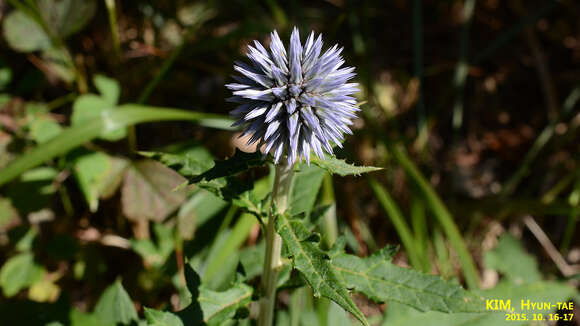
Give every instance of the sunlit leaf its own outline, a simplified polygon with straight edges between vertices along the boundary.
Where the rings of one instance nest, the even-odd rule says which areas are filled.
[[[118,103],[120,94],[120,87],[119,82],[114,79],[101,75],[96,75],[93,79],[93,83],[103,98],[108,101],[111,105],[115,105]]]
[[[363,293],[370,298],[377,302],[394,301],[409,305],[422,311],[435,310],[445,312],[483,312],[485,308],[483,299],[466,291],[460,286],[443,280],[437,276],[424,274],[415,270],[394,265],[390,260],[394,252],[392,247],[386,247],[371,256],[364,258],[344,253],[340,253],[332,256],[332,266],[342,283],[347,287]]]
[[[172,313],[160,311],[145,307],[144,313],[147,321],[147,326],[183,326],[183,323],[179,317]]]
[[[2,288],[3,292],[6,297],[11,297],[18,293],[20,290],[24,289],[41,280],[45,272],[44,268],[35,263],[33,253],[28,252],[17,255],[9,259],[2,267],[0,271],[0,285]]]
[[[341,176],[354,175],[361,175],[362,173],[366,173],[376,171],[384,169],[379,167],[365,166],[357,166],[348,163],[344,160],[338,159],[335,157],[329,157],[325,159],[313,158],[310,162],[326,170],[332,174],[337,174]]]
[[[111,110],[116,110],[115,104],[111,104],[109,99],[92,94],[86,94],[78,97],[73,106],[73,112],[71,118],[71,122],[73,126],[78,126],[90,120],[97,119]],[[126,136],[126,128],[118,128],[110,127],[104,129],[100,137],[106,140],[115,141],[122,139]]]
[[[46,116],[37,117],[29,126],[30,128],[30,135],[38,144],[44,143],[58,135],[61,132],[62,128],[57,122],[50,118]]]
[[[253,292],[253,288],[241,282],[237,282],[231,286],[228,290],[221,292],[214,291],[204,288],[201,284],[199,275],[195,272],[188,263],[185,270],[187,286],[191,296],[191,305],[176,314],[183,320],[185,325],[201,325],[203,321],[209,326],[218,325],[222,325],[225,321],[233,318],[238,310],[243,309],[250,303]]]
[[[355,316],[363,325],[369,325],[364,316],[350,297],[349,293],[336,276],[331,265],[329,256],[319,248],[318,243],[319,237],[313,237],[313,235],[303,224],[299,219],[289,219],[284,215],[276,216],[276,228],[287,248],[294,267],[300,271],[312,289],[316,297],[323,296],[335,302]]]
[[[112,163],[110,156],[102,152],[89,152],[74,159],[74,173],[82,193],[92,212],[96,212],[98,205],[98,201],[100,193],[101,185],[106,179],[108,174],[111,169]]]
[[[137,313],[129,295],[123,287],[120,280],[118,280],[106,289],[101,296],[95,307],[95,312],[104,323],[120,324],[127,325],[133,321],[137,321],[138,319]]]
[[[528,320],[507,320],[505,311],[499,310],[491,310],[479,313],[459,313],[449,314],[435,311],[425,312],[420,312],[410,307],[393,302],[388,304],[383,326],[402,326],[411,325],[434,326],[494,326],[531,325],[534,315],[544,315],[555,310],[540,310],[528,309],[522,310],[521,301],[528,302],[548,302],[553,303],[564,302],[576,292],[574,288],[563,283],[553,282],[537,282],[516,286],[506,283],[501,283],[491,290],[480,291],[479,294],[490,300],[500,300],[505,303],[510,302],[510,306],[517,319],[517,314],[528,316]],[[492,301],[491,308],[496,306]]]
[[[185,120],[194,121],[202,125],[213,125],[216,120],[231,123],[231,120],[219,115],[167,108],[154,107],[131,104],[125,104],[114,110],[103,111],[99,116],[85,121],[71,128],[64,129],[59,135],[41,146],[31,149],[25,154],[11,162],[0,170],[0,185],[7,183],[26,171],[98,137],[107,132],[139,123],[155,121]]]
[[[516,284],[529,283],[540,281],[541,277],[535,258],[526,252],[520,242],[509,234],[505,233],[500,238],[496,247],[492,250],[485,253],[484,258],[485,265],[491,269],[496,269],[506,276],[509,281]]]

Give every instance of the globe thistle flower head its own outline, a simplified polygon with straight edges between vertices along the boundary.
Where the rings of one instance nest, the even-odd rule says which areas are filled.
[[[286,153],[289,166],[305,159],[309,165],[311,149],[319,158],[324,159],[324,153],[333,154],[333,144],[340,147],[344,139],[343,135],[352,133],[349,127],[358,109],[355,99],[351,95],[358,91],[358,84],[349,82],[355,75],[353,67],[343,67],[344,61],[341,55],[342,48],[336,45],[322,53],[323,44],[321,34],[315,38],[314,31],[310,34],[305,43],[301,44],[298,30],[294,27],[287,52],[275,30],[271,34],[270,52],[256,40],[247,54],[251,64],[236,62],[234,68],[242,76],[232,76],[238,82],[226,85],[234,94],[229,100],[240,105],[230,113],[236,120],[233,126],[242,126],[243,130],[242,136],[251,135],[247,145],[258,143],[258,148],[264,146],[264,154],[271,153],[276,164]]]

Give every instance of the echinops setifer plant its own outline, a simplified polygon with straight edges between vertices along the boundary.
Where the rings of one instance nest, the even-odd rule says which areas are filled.
[[[258,143],[258,147],[264,146],[264,154],[273,153],[276,172],[272,197],[279,214],[284,214],[287,209],[291,180],[295,162],[304,158],[309,165],[311,149],[319,158],[324,159],[324,151],[333,154],[332,143],[340,147],[344,133],[351,133],[349,127],[358,109],[355,98],[350,96],[358,90],[356,83],[347,83],[355,76],[353,67],[341,68],[344,62],[340,54],[342,50],[336,45],[321,55],[323,44],[321,34],[316,39],[313,31],[309,36],[303,46],[301,42],[298,29],[294,27],[287,52],[276,31],[271,32],[270,53],[258,41],[254,41],[255,47],[249,46],[248,58],[253,62],[251,66],[238,61],[234,67],[242,76],[233,76],[239,82],[226,85],[235,95],[228,100],[241,104],[230,114],[238,119],[234,124],[243,126],[244,130],[241,136],[251,135],[247,145]],[[264,295],[260,305],[260,325],[270,325],[273,315],[277,277],[277,271],[281,265],[280,255],[282,240],[275,230],[271,214],[267,229],[266,248],[266,259],[264,263],[263,284]],[[287,159],[281,161],[283,154]]]
[[[343,67],[345,62],[341,55],[342,49],[337,44],[323,53],[322,35],[311,32],[302,45],[298,29],[294,26],[287,51],[276,31],[271,32],[270,52],[258,41],[249,46],[247,56],[252,64],[236,62],[234,68],[242,76],[232,76],[237,81],[226,85],[234,94],[228,100],[240,105],[230,113],[236,120],[233,126],[241,126],[243,131],[240,137],[248,136],[247,145],[257,144],[265,155],[272,154],[275,171],[272,199],[266,234],[266,253],[262,277],[262,295],[260,301],[259,325],[268,326],[272,324],[276,299],[277,274],[282,265],[281,250],[283,242],[287,247],[294,267],[299,270],[317,295],[327,296],[349,311],[364,324],[368,324],[364,316],[350,298],[339,276],[326,264],[317,265],[314,256],[326,263],[325,254],[308,240],[310,231],[303,225],[287,219],[288,202],[295,165],[303,160],[310,164],[312,150],[321,161],[325,159],[324,153],[333,154],[333,146],[343,147],[344,134],[353,134],[349,127],[359,110],[356,100],[352,95],[358,91],[358,84],[349,82],[356,75],[353,67]]]
[[[272,326],[275,315],[277,289],[308,285],[315,297],[326,297],[350,313],[363,325],[370,325],[351,297],[350,291],[356,291],[376,302],[393,301],[409,305],[423,311],[433,310],[447,312],[478,312],[484,309],[484,301],[455,284],[448,283],[436,276],[397,266],[390,261],[397,248],[388,246],[365,258],[345,253],[345,237],[339,237],[329,250],[322,249],[317,231],[318,221],[328,208],[323,205],[315,205],[318,187],[325,173],[347,176],[380,170],[374,167],[355,166],[335,157],[332,149],[342,146],[345,134],[349,134],[359,106],[353,96],[358,90],[358,84],[350,81],[355,77],[354,68],[343,66],[345,62],[337,45],[324,51],[322,37],[312,32],[302,44],[298,29],[294,28],[290,38],[290,45],[285,48],[277,32],[271,32],[269,51],[256,40],[247,52],[250,63],[236,62],[234,68],[240,75],[234,76],[235,82],[225,85],[234,93],[229,101],[239,104],[231,113],[248,144],[257,146],[254,153],[236,152],[230,159],[206,164],[193,158],[161,153],[150,153],[146,155],[167,165],[189,179],[194,184],[211,192],[257,218],[263,227],[265,249],[260,284],[255,288],[249,285],[256,274],[246,275],[244,267],[227,290],[217,292],[205,287],[187,263],[185,272],[189,290],[192,295],[190,306],[175,315],[150,309],[146,310],[147,319],[175,319],[177,325],[193,324],[222,325],[249,316],[241,312],[248,306],[253,298],[259,301],[259,313],[249,315],[250,319],[257,319],[260,326]],[[233,175],[273,163],[274,179],[270,195],[263,195],[261,182],[242,182]],[[313,170],[320,177],[319,182],[304,181]]]

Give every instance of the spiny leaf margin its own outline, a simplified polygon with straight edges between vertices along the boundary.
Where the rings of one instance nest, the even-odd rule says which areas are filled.
[[[356,317],[363,325],[368,326],[369,324],[365,317],[352,300],[349,293],[336,276],[331,266],[329,256],[323,251],[319,247],[317,242],[320,237],[309,231],[299,219],[289,219],[286,215],[282,214],[275,217],[276,229],[288,250],[290,256],[294,267],[301,273],[312,289],[316,297],[323,296],[337,303]]]
[[[377,302],[394,301],[411,306],[421,311],[439,311],[448,313],[469,312],[480,312],[485,311],[485,304],[482,298],[465,290],[459,285],[444,281],[438,276],[425,274],[418,271],[397,266],[390,261],[394,251],[393,247],[387,246],[369,257],[363,258],[345,253],[334,248],[331,257],[332,266],[336,274],[345,287],[361,292],[371,299]]]
[[[330,157],[325,159],[315,158],[311,160],[312,163],[324,169],[332,174],[337,174],[341,176],[353,175],[357,176],[362,175],[360,174],[376,171],[384,169],[380,167],[368,166],[357,166],[348,163],[344,160],[339,159],[335,157]]]

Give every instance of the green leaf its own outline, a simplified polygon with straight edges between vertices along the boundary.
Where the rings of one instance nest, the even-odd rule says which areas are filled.
[[[243,283],[239,282],[234,283],[228,290],[221,292],[212,291],[203,287],[200,282],[200,277],[193,269],[190,264],[186,264],[185,268],[185,272],[187,283],[187,287],[191,295],[191,305],[179,312],[177,314],[186,325],[201,325],[204,321],[208,326],[221,325],[226,321],[233,318],[238,310],[243,309],[250,303],[253,292],[253,288]]]
[[[47,116],[42,116],[35,119],[30,125],[30,135],[37,143],[42,144],[55,137],[62,131],[62,127],[55,121]]]
[[[179,154],[175,154],[156,152],[139,152],[139,154],[148,158],[158,161],[174,170],[184,177],[190,178],[198,176],[212,168],[214,165],[213,159],[209,153],[206,153],[205,149],[202,151],[193,153]]]
[[[71,118],[71,122],[72,126],[77,126],[90,120],[97,119],[103,115],[106,114],[112,110],[116,110],[115,104],[110,103],[109,99],[92,94],[86,94],[78,97],[73,106],[73,112]],[[106,140],[115,141],[122,139],[126,136],[126,128],[108,128],[104,129],[100,137]]]
[[[75,126],[65,129],[56,137],[44,144],[32,149],[22,156],[14,160],[0,171],[0,186],[12,180],[24,172],[68,151],[94,139],[107,131],[119,129],[139,123],[158,121],[183,120],[195,121],[202,125],[209,125],[218,121],[232,121],[220,115],[157,107],[153,107],[131,104],[125,104],[114,110],[103,111],[98,117],[80,122]]]
[[[506,276],[509,281],[515,284],[530,283],[540,281],[542,277],[539,271],[537,263],[534,257],[527,253],[519,241],[507,233],[504,233],[500,238],[495,248],[484,255],[484,262],[487,267],[491,269],[496,269]]]
[[[425,202],[441,226],[454,249],[457,253],[458,259],[462,267],[466,282],[469,288],[473,289],[479,287],[479,275],[472,258],[469,252],[457,226],[454,221],[453,217],[433,187],[409,157],[404,149],[386,140],[385,144],[395,160],[398,162],[405,171],[408,177],[413,180],[424,197]]]
[[[414,270],[394,265],[390,260],[394,252],[393,247],[387,247],[366,258],[362,258],[344,253],[338,253],[332,257],[333,268],[341,281],[346,287],[363,293],[373,300],[379,302],[394,301],[409,305],[419,310],[424,311],[434,310],[451,313],[462,312],[477,312],[484,311],[485,305],[483,299],[466,291],[460,286],[443,280],[437,276],[424,274]]]
[[[112,161],[109,155],[102,152],[90,152],[74,159],[74,173],[82,193],[89,207],[91,212],[96,212],[98,207],[98,202],[102,183],[106,180],[108,172],[111,170]]]
[[[75,0],[37,0],[39,12],[52,32],[64,39],[74,34],[87,25],[96,12],[96,0],[85,0],[81,1]]]
[[[326,170],[332,174],[337,174],[341,176],[354,175],[361,175],[362,173],[366,173],[376,171],[384,169],[379,167],[365,166],[356,166],[348,163],[344,160],[338,159],[335,157],[330,157],[325,159],[315,158],[311,160],[312,163]]]
[[[11,67],[8,66],[4,60],[0,58],[0,91],[2,91],[6,89],[12,81],[13,73]],[[3,103],[0,104],[1,105],[3,105]]]
[[[10,198],[14,207],[23,215],[29,213],[41,210],[48,206],[52,196],[57,191],[53,181],[59,172],[52,167],[39,167],[26,172],[21,175],[18,181],[11,184],[6,188],[6,196]],[[6,168],[4,168],[0,173],[1,174]]]
[[[246,171],[251,168],[256,167],[263,166],[265,162],[262,158],[262,154],[258,152],[250,153],[243,152],[238,149],[236,149],[233,157],[225,160],[217,160],[212,168],[206,171],[200,175],[190,180],[191,183],[197,183],[201,181],[209,181],[220,178],[234,175]]]
[[[17,294],[21,290],[28,287],[41,280],[45,272],[44,268],[35,263],[33,253],[27,252],[15,256],[9,259],[2,267],[0,271],[0,285],[2,288],[3,292],[6,297],[11,297]]]
[[[10,47],[17,51],[24,52],[30,52],[45,49],[51,46],[51,42],[50,38],[39,24],[24,12],[18,10],[14,10],[5,17],[3,23],[3,27],[4,37]]]
[[[427,312],[420,312],[394,302],[389,304],[385,313],[386,317],[383,322],[383,326],[402,326],[411,325],[434,326],[498,326],[531,325],[531,320],[525,321],[518,321],[506,320],[506,313],[502,311],[492,310],[480,313],[460,313],[450,314],[433,311]],[[506,282],[498,284],[494,289],[478,292],[483,296],[491,300],[500,299],[505,303],[509,300],[514,313],[526,314],[532,320],[532,314],[537,313],[545,314],[551,312],[546,310],[539,311],[529,310],[521,310],[521,300],[535,302],[548,302],[553,303],[566,301],[575,293],[575,289],[571,286],[558,282],[538,282],[515,286]]]
[[[52,46],[48,48],[43,50],[41,55],[43,62],[47,69],[51,71],[51,73],[59,77],[59,78],[67,83],[72,83],[77,76],[77,71],[72,57],[66,48],[56,46]]]
[[[303,213],[309,215],[313,207],[325,173],[324,169],[314,166],[309,166],[302,164],[299,171],[296,172],[292,180],[293,184],[291,189],[290,202],[290,214],[293,216]]]
[[[189,240],[193,239],[195,229],[202,225],[226,207],[227,203],[223,200],[210,192],[203,189],[198,189],[180,208],[177,217],[178,229],[182,239]]]
[[[262,216],[264,207],[261,201],[252,190],[252,183],[248,182],[242,182],[234,177],[233,175],[264,164],[264,162],[258,153],[253,153],[249,154],[237,150],[232,158],[225,160],[219,160],[214,162],[210,155],[202,153],[171,154],[155,152],[140,152],[140,154],[158,161],[164,164],[177,172],[183,176],[189,178],[191,183],[196,183],[199,187],[204,188],[218,197],[231,202],[240,207],[257,216]]]
[[[295,268],[300,271],[312,289],[316,297],[323,296],[335,302],[355,316],[363,325],[369,325],[364,316],[352,300],[349,293],[336,276],[332,268],[330,261],[329,256],[318,247],[318,243],[312,241],[314,237],[312,233],[306,228],[302,222],[296,219],[289,219],[283,215],[276,216],[276,228],[283,240]]]
[[[202,288],[200,290],[200,295],[199,300],[203,313],[205,322],[209,325],[220,325],[225,321],[234,317],[238,309],[244,307],[250,303],[253,291],[252,287],[242,283],[237,283],[227,290],[222,292],[218,292]]]
[[[93,83],[101,95],[108,103],[115,106],[118,102],[120,94],[120,87],[119,82],[114,79],[101,75],[96,75],[93,79]]]
[[[4,229],[18,222],[19,216],[17,210],[13,206],[10,200],[5,198],[0,197],[0,229],[3,233],[6,229]]]
[[[118,280],[106,289],[101,296],[95,308],[95,312],[104,323],[110,323],[115,324],[120,323],[127,326],[132,321],[138,321],[138,316],[132,301],[125,289],[123,287],[120,280]]]
[[[155,161],[149,160],[146,160],[133,163],[127,171],[121,192],[122,200],[123,212],[128,218],[133,220],[142,219],[147,219],[155,221],[161,221],[178,208],[185,199],[186,195],[184,190],[175,190],[176,187],[184,183],[184,179],[174,171]]]
[[[154,242],[150,239],[131,240],[131,245],[136,252],[141,255],[144,260],[155,266],[160,266],[165,263],[167,259],[173,251],[174,245],[173,228],[164,225],[160,223],[155,223],[153,226],[156,242]]]
[[[101,320],[97,314],[92,314],[84,313],[74,308],[70,312],[69,316],[70,318],[70,326],[117,326],[112,322],[106,323]]]
[[[183,322],[179,318],[179,317],[172,313],[160,311],[145,307],[144,311],[145,317],[149,326],[183,326]]]

